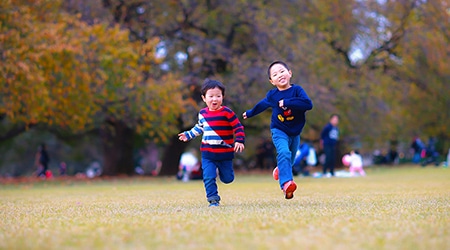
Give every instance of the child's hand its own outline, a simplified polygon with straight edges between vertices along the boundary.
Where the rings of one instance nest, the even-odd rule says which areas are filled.
[[[184,132],[180,133],[178,135],[180,141],[182,141],[186,142],[187,140],[187,138],[185,134],[184,133]]]
[[[235,152],[241,152],[243,151],[245,147],[244,144],[237,142],[235,142],[234,149]]]
[[[247,119],[247,116],[245,111],[242,115],[243,117],[243,119]]]

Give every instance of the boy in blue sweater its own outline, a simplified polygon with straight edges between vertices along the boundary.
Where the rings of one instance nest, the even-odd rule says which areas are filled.
[[[300,142],[300,134],[305,124],[305,115],[306,111],[311,110],[313,106],[312,102],[302,87],[298,85],[291,84],[292,73],[287,64],[281,61],[275,61],[269,65],[267,73],[271,84],[276,87],[269,91],[264,99],[259,102],[251,109],[243,113],[243,118],[246,119],[255,116],[269,108],[272,108],[271,125],[272,140],[275,146],[277,153],[277,166],[273,172],[274,179],[279,181],[280,187],[283,191],[286,199],[292,199],[297,186],[293,179],[292,168],[297,150]]]

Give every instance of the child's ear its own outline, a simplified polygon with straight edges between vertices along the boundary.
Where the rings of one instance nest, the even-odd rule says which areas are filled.
[[[274,84],[272,79],[269,79],[270,83],[275,86],[275,84]]]
[[[201,95],[203,101],[206,102],[206,99],[204,95]]]

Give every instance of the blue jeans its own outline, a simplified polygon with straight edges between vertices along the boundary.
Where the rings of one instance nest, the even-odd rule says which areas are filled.
[[[296,153],[299,146],[300,140],[300,135],[294,136],[289,136],[281,130],[277,129],[271,129],[273,143],[274,143],[277,153],[277,162],[279,173],[279,183],[282,190],[283,184],[289,181],[293,180],[293,176],[292,169],[295,158]]]
[[[202,159],[203,181],[206,192],[206,197],[209,202],[215,200],[220,202],[220,197],[218,194],[218,188],[216,183],[217,171],[218,170],[220,180],[226,184],[231,183],[234,179],[234,172],[232,162],[232,160],[216,161],[203,158]]]

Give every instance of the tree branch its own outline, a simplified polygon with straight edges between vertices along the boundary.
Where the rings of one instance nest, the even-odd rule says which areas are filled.
[[[19,135],[20,134],[25,132],[31,128],[35,126],[35,124],[31,124],[27,125],[25,124],[21,124],[23,125],[17,125],[4,133],[0,135],[0,142],[2,142],[13,138]]]
[[[348,50],[342,49],[343,48],[337,45],[337,41],[333,40],[334,41],[330,41],[329,44],[333,49],[334,50],[339,54],[343,56],[346,63],[348,67],[353,68],[357,68],[356,66],[352,64],[348,54]]]
[[[399,42],[404,36],[405,31],[407,24],[408,19],[412,11],[415,7],[414,1],[406,10],[401,19],[400,25],[392,34],[391,38],[388,40],[383,42],[378,48],[374,49],[366,59],[365,64],[367,64],[373,69],[381,67],[386,67],[385,59],[384,61],[383,59],[380,65],[379,61],[375,59],[379,54],[385,51],[390,55],[395,54],[394,50],[396,46],[397,46]]]

